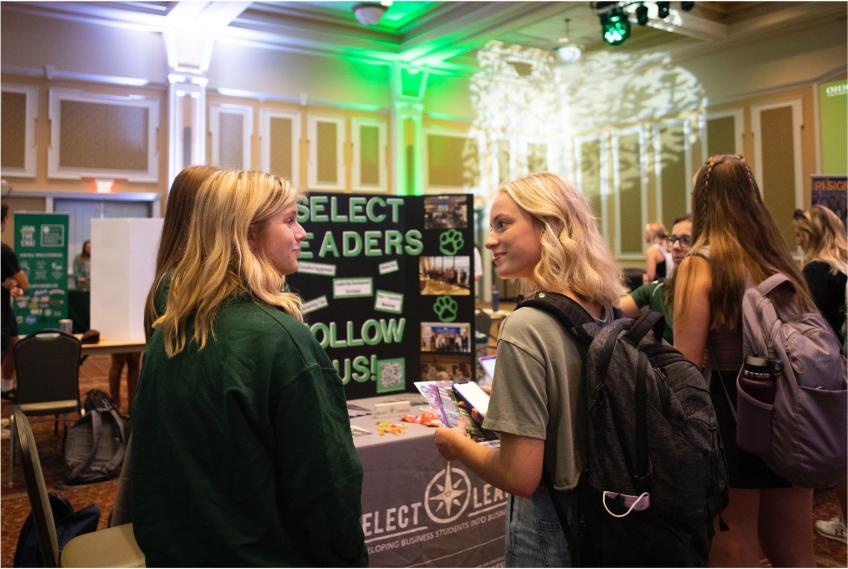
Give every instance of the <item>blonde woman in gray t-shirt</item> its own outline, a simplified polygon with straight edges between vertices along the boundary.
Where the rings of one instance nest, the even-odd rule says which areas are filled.
[[[464,425],[451,429],[439,428],[434,438],[438,449],[447,460],[459,460],[485,481],[513,495],[507,513],[506,565],[510,567],[531,566],[572,566],[572,560],[554,505],[542,479],[543,467],[555,487],[567,521],[576,523],[576,493],[570,491],[576,488],[584,461],[579,443],[583,409],[581,382],[582,362],[574,342],[550,315],[530,307],[516,311],[504,321],[497,347],[497,361],[491,399],[483,426],[500,434],[501,448],[494,449],[477,444],[466,437]],[[611,309],[623,292],[619,277],[620,271],[599,232],[596,220],[584,197],[569,183],[553,173],[538,173],[506,184],[499,189],[490,211],[490,232],[485,245],[492,251],[496,273],[503,279],[520,279],[523,294],[550,290],[568,296],[599,321],[613,317]]]

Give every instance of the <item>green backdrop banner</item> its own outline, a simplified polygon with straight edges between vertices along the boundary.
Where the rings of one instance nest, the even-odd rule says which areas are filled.
[[[845,127],[848,122],[848,80],[843,79],[836,81],[819,85],[822,170],[822,174],[843,174],[848,173],[848,132]]]
[[[60,319],[67,318],[67,271],[69,215],[64,213],[14,213],[15,237],[15,252],[22,270],[27,275],[30,285],[21,297],[14,300],[14,309],[21,336],[47,328],[58,328]]]

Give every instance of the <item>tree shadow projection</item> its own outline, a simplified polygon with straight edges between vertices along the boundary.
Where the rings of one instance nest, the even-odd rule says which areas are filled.
[[[649,137],[639,152],[644,154],[653,148],[660,169],[678,162],[699,131],[705,112],[706,100],[703,88],[692,72],[672,64],[670,54],[663,52],[633,54],[601,51],[588,54],[576,63],[560,64],[549,51],[492,41],[477,52],[480,71],[470,79],[470,99],[476,115],[471,130],[474,140],[466,145],[465,166],[470,184],[489,204],[499,184],[543,167],[574,179],[574,169],[586,171],[591,154],[581,153],[582,164],[575,164],[574,135],[607,137],[623,127],[675,120],[689,125],[684,132],[662,137],[659,145]],[[610,172],[608,154],[600,153],[592,167]]]

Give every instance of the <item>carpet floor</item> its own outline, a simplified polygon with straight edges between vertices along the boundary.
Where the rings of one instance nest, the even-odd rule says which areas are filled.
[[[68,486],[61,484],[65,469],[62,456],[62,423],[60,419],[58,436],[53,435],[53,417],[32,417],[31,421],[41,461],[49,491],[66,496],[77,510],[94,502],[101,510],[100,528],[106,528],[117,490],[117,480],[78,486]],[[16,458],[13,480],[10,485],[10,440],[4,437],[0,450],[2,468],[0,472],[0,567],[11,567],[20,530],[30,510],[19,457]],[[80,377],[80,392],[83,396],[88,390],[96,388],[108,392],[108,381],[107,376],[111,360],[108,355],[90,356],[82,365]],[[816,563],[818,567],[848,567],[848,555],[846,545],[815,534],[815,547]],[[834,490],[822,490],[815,493],[814,514],[816,519],[829,519],[840,514]],[[124,371],[121,407],[122,413],[127,414],[126,383]],[[4,400],[0,409],[0,416],[7,417],[11,414],[11,404]],[[68,416],[68,425],[75,421],[78,416]]]

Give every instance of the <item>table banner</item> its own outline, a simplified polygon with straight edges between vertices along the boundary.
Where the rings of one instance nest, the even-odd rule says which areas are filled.
[[[475,567],[502,566],[505,545],[504,540],[508,494],[482,481],[469,469],[457,461],[447,462],[438,454],[433,441],[433,429],[410,423],[404,433],[378,435],[374,419],[371,415],[352,419],[352,424],[361,429],[354,440],[364,469],[361,523],[372,567]],[[377,400],[350,402],[362,408],[371,411],[373,401],[391,400],[385,397]]]

